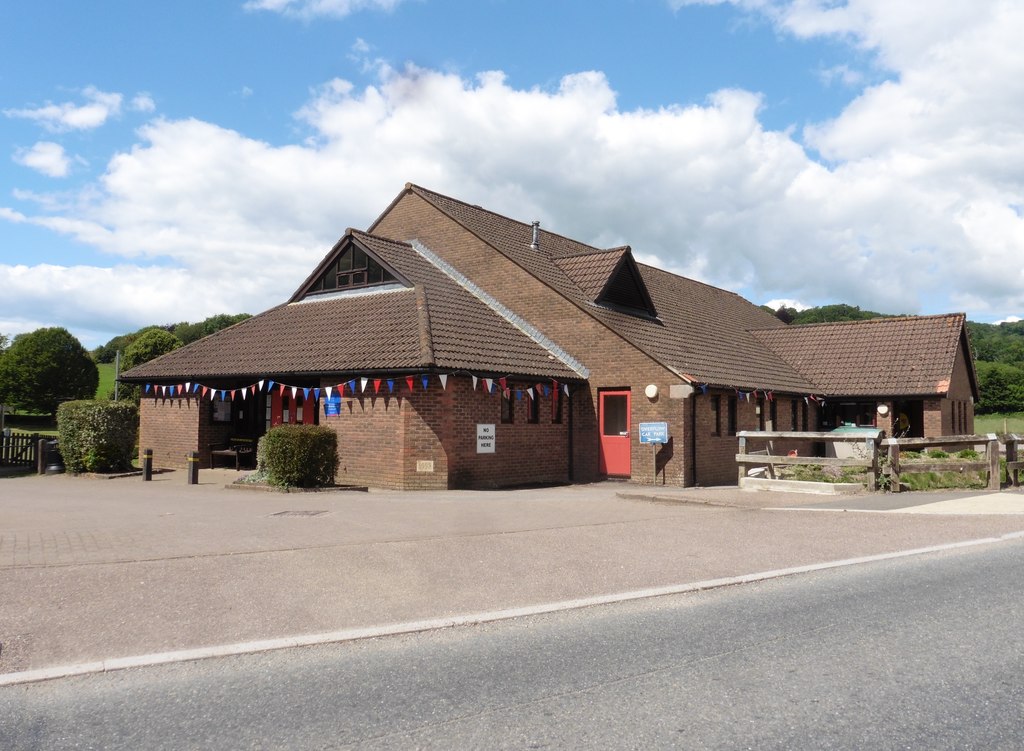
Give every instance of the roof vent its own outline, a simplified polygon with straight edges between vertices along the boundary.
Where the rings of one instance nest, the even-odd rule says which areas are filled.
[[[539,250],[539,232],[540,222],[535,220],[532,224],[532,239],[531,243],[529,247],[533,250]]]

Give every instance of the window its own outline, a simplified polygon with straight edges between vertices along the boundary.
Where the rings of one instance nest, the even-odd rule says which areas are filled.
[[[773,397],[769,402],[770,428],[772,430],[778,430],[777,403]]]
[[[790,403],[791,405],[791,430],[795,433],[798,429],[798,401],[795,399],[791,399]]]
[[[807,402],[803,402],[801,408],[801,413],[802,417],[801,421],[802,427],[802,431],[807,432],[809,428],[808,407]]]
[[[721,397],[718,395],[713,395],[710,400],[710,404],[712,415],[712,435],[717,436],[721,435],[721,424],[720,405]]]
[[[728,398],[728,434],[733,437],[737,432],[737,398],[734,396]]]
[[[349,244],[310,289],[310,294],[378,285],[396,281],[395,277],[361,249]]]
[[[525,393],[528,401],[527,407],[528,411],[528,423],[539,423],[539,401],[540,393],[539,389],[535,387],[533,390],[533,395],[531,398],[529,390]]]
[[[757,401],[758,422],[759,430],[764,431],[765,427],[766,414],[765,413],[765,404],[763,398],[759,398]]]
[[[501,395],[501,423],[510,424],[514,422],[514,396],[510,389],[503,389]]]

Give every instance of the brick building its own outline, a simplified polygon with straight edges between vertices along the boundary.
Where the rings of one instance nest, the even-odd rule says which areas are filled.
[[[921,435],[970,433],[977,390],[963,314],[790,327],[738,295],[635,262],[630,247],[600,249],[409,184],[366,232],[348,230],[287,303],[124,373],[121,379],[144,385],[139,445],[153,449],[158,466],[182,466],[187,452],[196,450],[209,467],[212,448],[232,437],[257,437],[277,423],[312,422],[331,426],[339,435],[340,481],[395,488],[493,487],[546,482],[585,482],[611,476],[676,485],[735,483],[736,431],[757,429],[816,430],[852,423]],[[640,423],[667,423],[669,441],[657,447],[638,441]]]

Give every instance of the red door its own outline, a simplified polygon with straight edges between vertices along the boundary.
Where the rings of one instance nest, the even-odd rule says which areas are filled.
[[[630,391],[601,391],[599,395],[600,465],[600,471],[605,475],[628,477],[631,473],[630,454],[631,450],[630,427]]]

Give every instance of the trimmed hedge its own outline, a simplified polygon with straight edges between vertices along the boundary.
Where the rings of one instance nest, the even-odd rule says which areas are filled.
[[[257,451],[258,467],[266,472],[267,481],[273,485],[288,487],[317,487],[333,485],[338,466],[337,445],[337,434],[328,427],[309,425],[280,425],[269,430],[259,443]]]
[[[81,400],[65,402],[59,405],[57,411],[57,429],[60,452],[67,470],[74,473],[121,471],[131,469],[135,451],[138,420],[138,410],[136,405],[124,402],[94,401]]]

